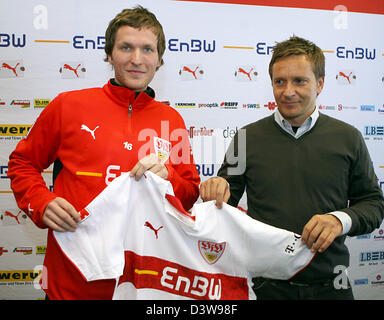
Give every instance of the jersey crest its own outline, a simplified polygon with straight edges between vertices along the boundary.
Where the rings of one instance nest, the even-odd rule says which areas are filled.
[[[165,163],[168,159],[170,155],[171,148],[172,146],[170,142],[164,139],[158,137],[154,137],[154,147],[156,155],[158,156],[162,163]]]
[[[226,242],[219,243],[211,241],[205,241],[199,240],[198,243],[198,247],[201,255],[208,264],[213,264],[217,262],[220,259],[224,252],[226,247]]]

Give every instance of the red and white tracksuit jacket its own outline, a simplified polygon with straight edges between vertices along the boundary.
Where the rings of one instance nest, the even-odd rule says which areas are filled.
[[[165,164],[168,170],[168,178],[185,209],[190,209],[199,196],[198,186],[200,179],[194,163],[187,131],[183,120],[176,110],[157,101],[144,92],[140,93],[137,97],[135,92],[126,88],[113,85],[109,82],[102,88],[95,88],[61,93],[44,109],[25,139],[21,140],[10,156],[8,174],[18,206],[29,216],[38,227],[43,228],[42,215],[48,203],[58,196],[66,199],[79,211],[87,205],[115,178],[131,170],[138,160],[150,153],[157,153],[165,159],[169,156]],[[45,257],[43,278],[47,280],[45,291],[50,299],[111,299],[115,284],[115,280],[104,280],[87,283],[75,268],[63,255],[52,235],[52,230],[49,230]],[[49,191],[41,175],[42,171],[50,166],[56,159],[60,159],[63,167],[55,181],[53,193]]]

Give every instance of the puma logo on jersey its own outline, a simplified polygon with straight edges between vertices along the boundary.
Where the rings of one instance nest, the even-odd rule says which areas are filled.
[[[163,228],[163,226],[161,226],[157,229],[154,228],[150,222],[146,221],[144,225],[144,226],[149,228],[154,231],[156,238],[157,240],[158,238],[158,233],[161,228]]]
[[[100,126],[95,126],[97,127],[93,130],[89,129],[86,125],[82,124],[81,126],[81,130],[83,130],[90,133],[95,141],[96,138],[95,137],[95,132],[99,127]]]

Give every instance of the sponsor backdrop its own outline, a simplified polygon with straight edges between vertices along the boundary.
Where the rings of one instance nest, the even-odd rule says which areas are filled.
[[[334,1],[286,1],[172,1],[168,0],[144,1],[94,1],[2,0],[0,6],[0,299],[43,299],[45,294],[38,286],[46,247],[46,230],[38,229],[16,205],[7,176],[8,155],[26,134],[44,107],[60,92],[103,85],[113,74],[111,67],[104,61],[104,32],[109,21],[121,10],[140,4],[154,12],[162,23],[167,37],[164,64],[157,73],[151,86],[156,90],[158,100],[166,102],[181,113],[186,123],[198,170],[203,180],[215,175],[231,139],[240,127],[273,113],[276,107],[267,70],[272,46],[294,34],[312,40],[324,50],[326,58],[326,87],[318,99],[318,107],[321,112],[345,121],[359,129],[366,140],[381,187],[384,188],[384,49],[382,38],[384,6],[382,0],[361,1],[347,0],[338,3]],[[349,273],[356,299],[384,299],[384,225],[372,233],[359,237],[348,238],[347,243],[351,252],[350,267],[342,266],[335,267],[336,285],[345,285],[345,272]],[[52,188],[52,167],[43,172],[48,187]]]

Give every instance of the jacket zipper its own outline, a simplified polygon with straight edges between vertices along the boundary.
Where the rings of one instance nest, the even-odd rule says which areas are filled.
[[[128,137],[131,138],[132,136],[132,118],[131,120],[132,114],[132,108],[133,110],[131,103],[128,108],[127,131],[127,139]]]
[[[130,103],[128,110],[128,117],[131,118],[132,110],[132,106]]]

